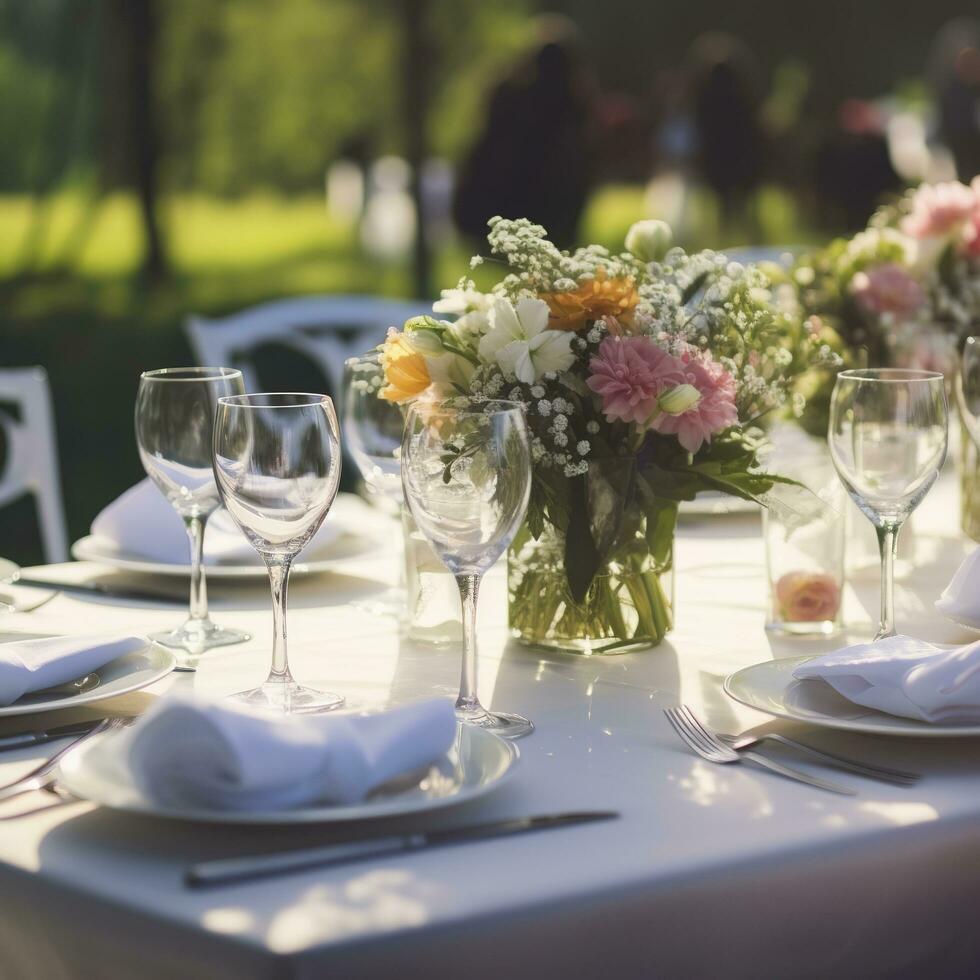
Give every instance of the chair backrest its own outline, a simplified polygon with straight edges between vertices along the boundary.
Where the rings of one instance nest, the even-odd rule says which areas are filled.
[[[247,391],[261,390],[253,354],[263,344],[275,343],[303,354],[322,370],[335,396],[339,395],[345,360],[382,342],[388,326],[400,327],[410,317],[431,311],[431,303],[425,301],[392,300],[369,296],[330,295],[306,297],[269,302],[222,318],[210,319],[191,315],[185,327],[198,364],[234,367],[241,369]]]
[[[6,440],[6,462],[0,474],[0,507],[27,493],[35,497],[45,559],[49,562],[62,562],[68,560],[68,541],[63,505],[53,412],[47,374],[41,367],[0,370],[0,424]],[[1,406],[11,405],[17,414],[11,414]]]
[[[773,245],[771,246],[739,246],[722,250],[726,256],[732,260],[744,265],[765,262],[781,265],[785,268],[789,268],[793,261],[794,257],[805,251],[807,247],[799,245]]]

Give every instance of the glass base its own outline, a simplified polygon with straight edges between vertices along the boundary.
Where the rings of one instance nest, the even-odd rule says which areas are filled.
[[[477,711],[469,711],[457,709],[456,714],[457,719],[460,723],[477,727],[487,730],[507,739],[518,739],[531,733],[534,729],[533,723],[528,719],[516,714],[492,712],[481,709]]]
[[[818,621],[799,621],[795,622],[773,621],[767,623],[765,627],[768,632],[790,636],[817,636],[824,637],[833,635],[841,631],[841,625],[833,620],[820,620]]]
[[[257,688],[232,695],[233,699],[262,710],[287,714],[325,712],[341,707],[345,702],[344,696],[303,686],[291,679],[284,681],[269,681]]]
[[[251,635],[243,631],[220,628],[209,619],[200,620],[190,618],[180,627],[170,631],[149,634],[149,639],[171,649],[187,651],[191,657],[178,657],[178,669],[193,670],[200,655],[213,648],[245,642],[251,639]]]

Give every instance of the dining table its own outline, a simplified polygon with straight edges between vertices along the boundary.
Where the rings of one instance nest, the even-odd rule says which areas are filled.
[[[458,806],[398,818],[304,826],[235,826],[138,816],[38,791],[0,804],[0,978],[83,978],[460,978],[543,978],[976,977],[980,971],[980,741],[968,738],[901,738],[858,734],[780,720],[735,702],[722,689],[727,674],[760,661],[822,653],[871,636],[879,598],[871,524],[858,517],[848,533],[852,564],[844,597],[844,631],[836,636],[797,639],[765,631],[768,600],[760,513],[681,516],[675,543],[675,624],[661,646],[612,655],[582,656],[521,645],[508,632],[505,561],[487,575],[479,609],[479,692],[485,704],[532,718],[535,732],[519,741],[518,766],[495,792]],[[289,656],[297,679],[343,693],[351,709],[455,696],[461,659],[458,645],[433,646],[405,639],[395,620],[368,611],[364,603],[396,579],[398,529],[389,516],[365,508],[361,519],[393,543],[331,573],[294,577],[289,594]],[[208,889],[188,888],[185,871],[194,862],[309,847],[381,833],[412,833],[522,816],[585,810],[615,810],[616,819],[279,875]],[[95,717],[139,714],[170,690],[229,695],[260,682],[268,667],[272,625],[267,582],[211,580],[213,619],[253,634],[249,642],[208,652],[195,673],[174,672],[144,690],[52,716],[1,718],[0,733]],[[915,786],[890,785],[818,766],[786,753],[778,757],[851,788],[854,796],[831,794],[746,765],[715,765],[697,757],[676,737],[662,709],[684,703],[716,732],[770,731],[794,735],[823,750],[922,773]],[[916,513],[896,585],[899,629],[936,642],[966,642],[972,634],[940,616],[932,604],[972,545],[959,530],[958,485],[950,466]],[[62,593],[34,610],[1,615],[0,639],[93,631],[154,632],[180,620],[179,604]],[[88,561],[25,569],[36,580],[150,587],[178,598],[187,584],[178,578],[139,578]],[[0,752],[0,783],[9,781],[52,753],[50,745]]]

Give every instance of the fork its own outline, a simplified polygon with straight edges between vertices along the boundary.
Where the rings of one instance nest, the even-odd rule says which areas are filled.
[[[76,739],[60,750],[39,766],[24,776],[0,788],[0,802],[28,792],[50,788],[56,783],[55,772],[59,764],[66,756],[88,740],[106,732],[117,731],[127,726],[130,720],[122,718],[106,719],[90,731]]]
[[[740,736],[719,734],[718,738],[735,750],[743,750],[767,741],[779,743],[797,750],[838,768],[869,778],[898,785],[911,786],[921,779],[921,774],[863,763],[821,751],[777,733],[767,733],[760,735],[745,734]]]
[[[748,761],[783,776],[823,790],[849,796],[857,795],[853,790],[783,765],[750,750],[744,751],[740,754],[724,743],[713,733],[706,729],[685,704],[678,708],[666,708],[664,713],[668,721],[685,744],[706,761],[716,764],[727,764]]]

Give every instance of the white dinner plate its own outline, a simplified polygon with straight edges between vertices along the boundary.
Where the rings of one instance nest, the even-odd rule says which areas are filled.
[[[497,788],[513,770],[519,757],[517,746],[489,732],[470,726],[459,726],[457,742],[446,756],[425,772],[395,781],[378,790],[361,803],[350,805],[300,807],[274,811],[235,811],[165,807],[148,800],[131,781],[127,772],[121,767],[106,764],[106,754],[97,752],[101,739],[118,738],[120,734],[109,734],[85,743],[66,757],[60,768],[59,783],[68,791],[94,803],[116,810],[168,819],[225,824],[303,824],[336,822],[396,816],[438,809],[468,802]]]
[[[812,658],[804,656],[767,661],[739,670],[725,679],[724,688],[727,694],[741,703],[778,717],[826,727],[869,734],[914,737],[980,737],[980,725],[931,724],[890,715],[856,704],[841,696],[827,683],[818,679],[797,680],[792,673],[798,665]]]
[[[140,690],[167,675],[173,670],[176,662],[173,653],[155,644],[148,644],[143,649],[126,654],[110,662],[79,681],[26,694],[11,705],[0,707],[0,717],[44,712],[75,707]]]
[[[120,550],[114,543],[98,536],[88,535],[74,543],[71,550],[74,558],[80,561],[90,561],[123,571],[142,574],[190,577],[190,565],[152,561]],[[293,563],[291,574],[314,574],[342,569],[345,565],[371,557],[384,547],[380,538],[361,534],[344,533],[319,552],[315,552],[308,558],[303,558]],[[205,569],[208,579],[240,579],[265,578],[268,572],[256,553],[254,561],[224,564],[220,563],[206,564]]]

